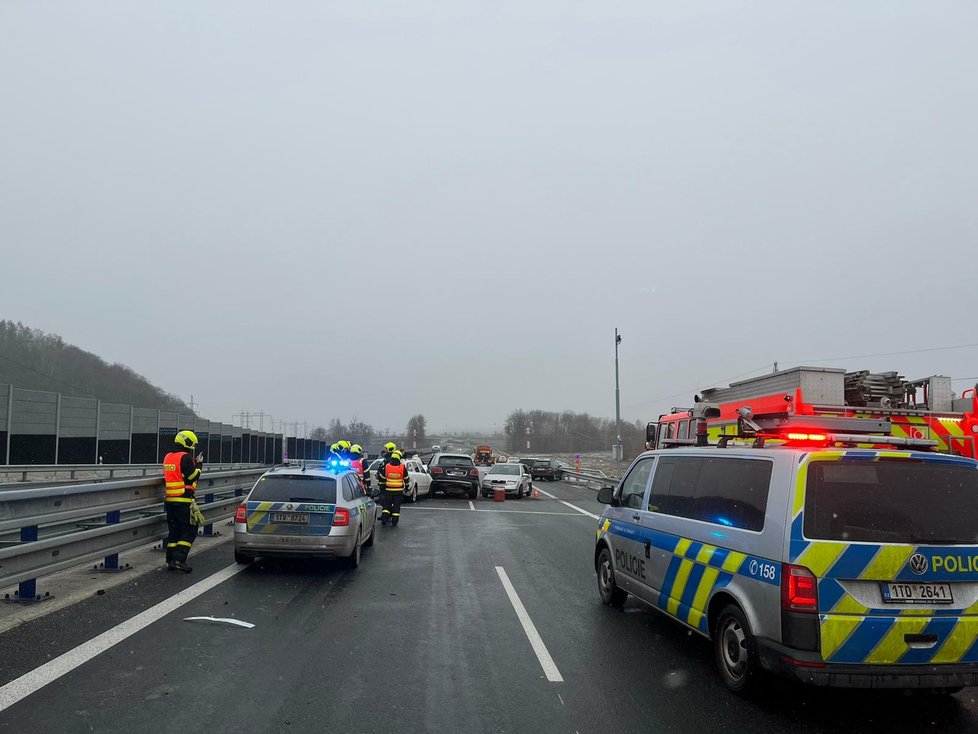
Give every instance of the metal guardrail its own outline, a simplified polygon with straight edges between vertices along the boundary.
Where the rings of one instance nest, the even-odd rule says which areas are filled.
[[[17,595],[21,601],[36,599],[36,582],[37,578],[104,557],[105,570],[118,570],[118,554],[165,536],[167,531],[163,505],[164,489],[162,477],[134,478],[69,486],[30,486],[0,491],[0,530],[20,529],[20,540],[0,549],[0,588],[19,584]],[[204,535],[213,535],[213,523],[232,516],[242,496],[269,467],[262,466],[221,472],[209,471],[201,476],[197,490],[198,503],[205,518]],[[86,521],[84,529],[44,539],[38,540],[38,527]],[[140,516],[123,520],[120,513],[127,510],[141,510]]]
[[[160,462],[151,464],[79,464],[71,465],[65,464],[43,465],[0,465],[0,489],[7,483],[20,483],[34,481],[56,482],[64,481],[63,475],[67,475],[67,480],[76,480],[78,474],[89,475],[103,475],[98,477],[85,477],[90,479],[114,478],[118,476],[150,476],[161,475],[162,470]],[[208,471],[217,471],[254,468],[265,466],[261,464],[217,463],[205,465]]]
[[[597,485],[597,489],[604,486],[613,486],[617,484],[617,479],[607,476],[603,471],[583,468],[579,472],[571,468],[563,471],[562,480],[571,480],[577,483],[590,485]]]

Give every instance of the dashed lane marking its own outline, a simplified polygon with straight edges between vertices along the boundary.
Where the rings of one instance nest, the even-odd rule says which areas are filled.
[[[476,508],[475,507],[473,501],[469,500],[468,503],[470,510],[475,511]]]
[[[92,659],[213,588],[245,569],[246,565],[234,564],[223,569],[107,631],[8,683],[0,688],[0,708],[1,712]]]
[[[575,510],[580,513],[596,520],[600,517],[569,502],[565,501],[546,491],[538,488],[538,491],[546,496],[556,500],[562,504]]]
[[[495,568],[512,605],[536,655],[549,682],[563,682],[563,679],[550,654],[512,584],[504,568],[497,565]]]

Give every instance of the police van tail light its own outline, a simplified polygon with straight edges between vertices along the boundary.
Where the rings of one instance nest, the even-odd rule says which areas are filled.
[[[239,523],[243,523],[247,522],[247,508],[245,504],[241,504],[237,509],[234,518],[234,522]]]
[[[781,586],[782,609],[786,611],[816,613],[817,609],[817,578],[807,567],[784,564],[782,569]]]
[[[332,525],[335,526],[348,526],[350,523],[350,513],[349,509],[342,507],[337,507],[335,510]]]

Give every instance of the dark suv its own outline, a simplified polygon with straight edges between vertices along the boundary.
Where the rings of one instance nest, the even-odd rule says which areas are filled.
[[[544,479],[551,481],[562,478],[562,473],[558,463],[554,460],[548,459],[533,458],[520,460],[527,466],[533,479]]]
[[[470,499],[475,499],[479,491],[479,473],[470,456],[462,454],[436,453],[432,458],[428,466],[432,479],[430,493],[432,497],[439,491],[449,494],[465,494]]]

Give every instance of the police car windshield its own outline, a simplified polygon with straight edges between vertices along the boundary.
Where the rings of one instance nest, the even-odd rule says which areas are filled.
[[[808,467],[805,506],[804,533],[807,538],[858,542],[932,544],[978,544],[978,472],[972,466],[905,460],[883,460],[872,462],[812,462]]]
[[[332,504],[336,502],[336,481],[332,478],[314,476],[292,475],[269,475],[261,478],[248,498],[251,501],[282,502],[315,502]]]
[[[488,473],[494,474],[511,475],[517,475],[520,473],[519,469],[519,465],[503,464],[493,466]]]

